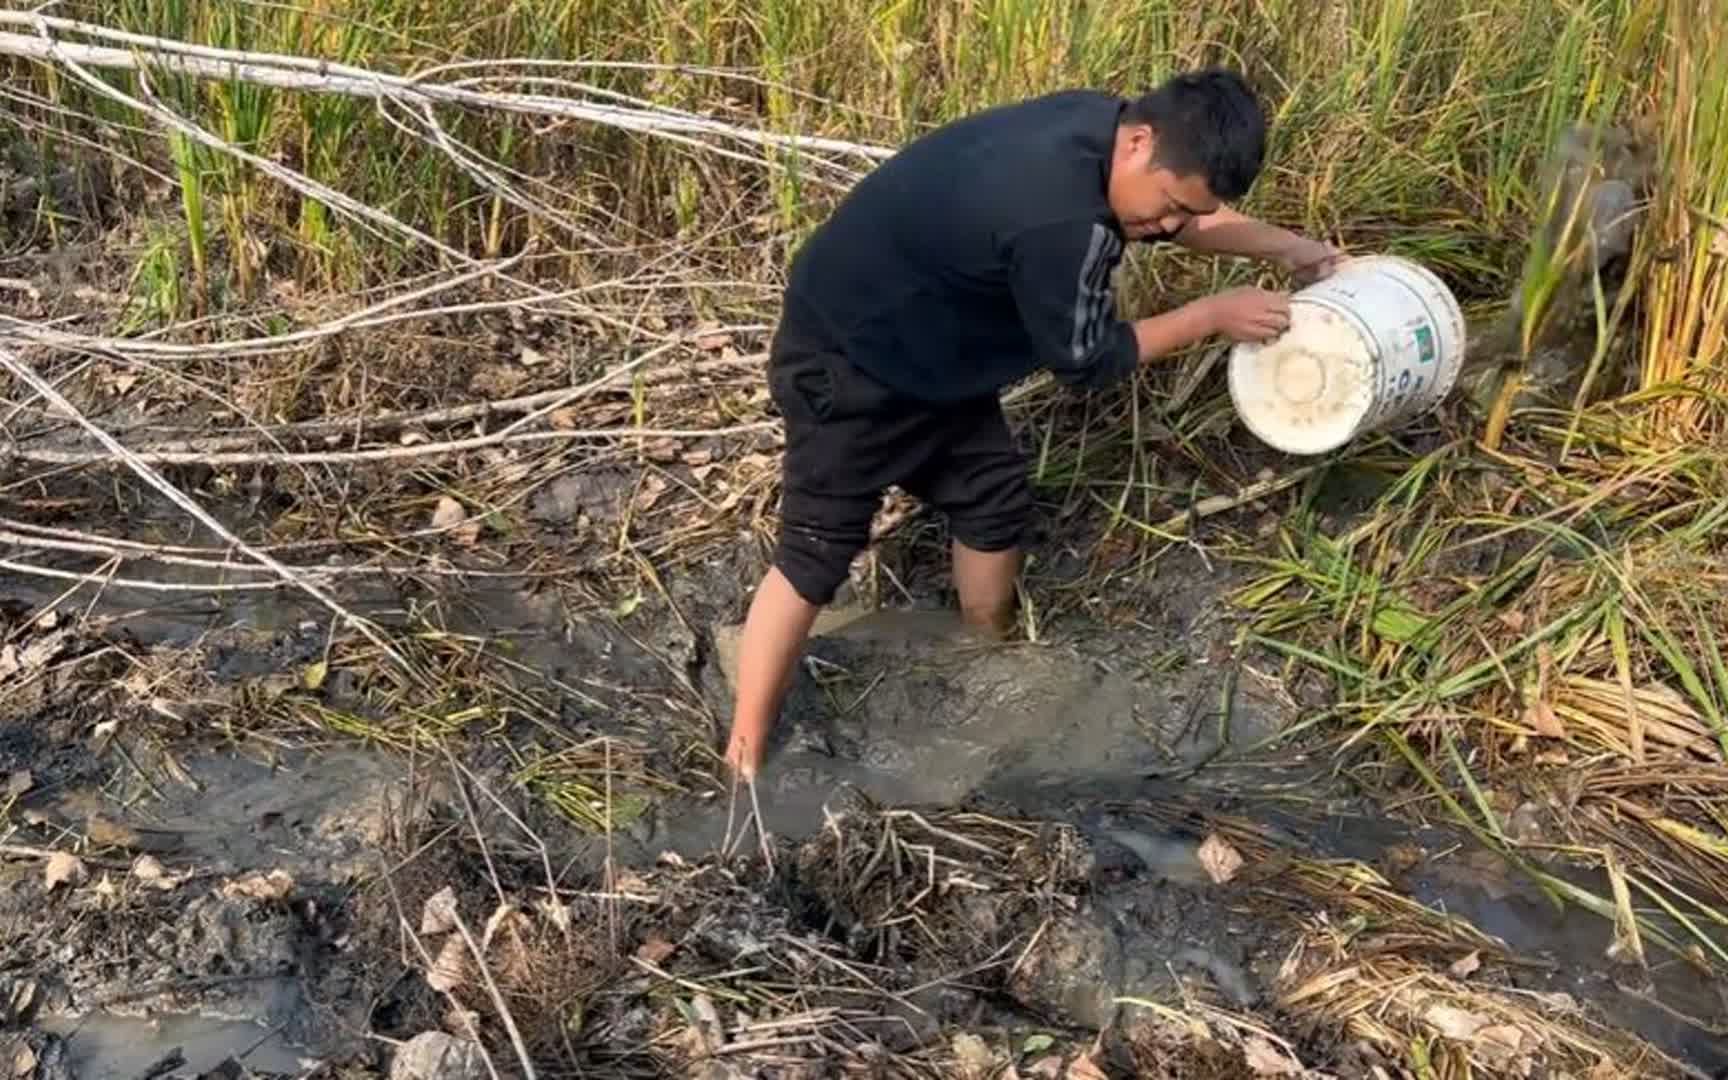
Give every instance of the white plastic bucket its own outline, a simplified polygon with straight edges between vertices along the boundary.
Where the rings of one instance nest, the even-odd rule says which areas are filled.
[[[1409,260],[1393,256],[1372,256],[1347,260],[1328,278],[1291,296],[1291,329],[1269,344],[1237,344],[1229,361],[1229,390],[1238,415],[1257,438],[1286,454],[1317,455],[1336,449],[1363,432],[1400,424],[1439,404],[1452,389],[1461,368],[1466,344],[1463,314],[1454,296],[1433,272]]]

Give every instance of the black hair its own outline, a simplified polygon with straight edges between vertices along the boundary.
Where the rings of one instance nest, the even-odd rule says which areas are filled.
[[[1176,75],[1149,93],[1128,102],[1120,120],[1123,125],[1146,124],[1156,133],[1155,163],[1179,175],[1202,175],[1213,195],[1228,202],[1246,195],[1262,168],[1266,143],[1266,119],[1252,90],[1238,73],[1220,67]]]

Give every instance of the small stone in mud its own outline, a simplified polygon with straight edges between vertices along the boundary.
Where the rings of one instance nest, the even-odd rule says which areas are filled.
[[[67,1058],[64,1040],[56,1035],[32,1029],[0,1033],[0,1071],[14,1080],[75,1080]]]
[[[398,1050],[391,1064],[390,1080],[487,1080],[489,1072],[482,1049],[478,1043],[441,1032],[432,1031],[417,1035]]]
[[[531,501],[529,515],[534,521],[550,525],[565,525],[573,523],[584,513],[593,518],[616,517],[631,486],[629,477],[616,470],[607,471],[570,473],[559,477],[538,490]]]

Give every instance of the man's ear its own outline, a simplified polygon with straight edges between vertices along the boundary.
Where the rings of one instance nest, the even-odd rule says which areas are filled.
[[[1149,153],[1155,143],[1155,135],[1152,128],[1148,125],[1142,124],[1130,125],[1129,132],[1129,149],[1135,153]]]

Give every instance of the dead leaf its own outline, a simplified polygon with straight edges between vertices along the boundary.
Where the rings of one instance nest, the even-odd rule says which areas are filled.
[[[88,872],[82,860],[68,852],[55,852],[48,858],[44,871],[44,881],[46,889],[50,891],[63,884],[73,887],[81,886],[88,878]]]
[[[1069,1064],[1065,1076],[1065,1080],[1111,1080],[1098,1064],[1093,1053],[1089,1052],[1080,1056]]]
[[[612,890],[616,893],[634,900],[642,900],[648,902],[657,902],[659,897],[658,890],[646,878],[636,871],[625,869],[613,875]],[[667,853],[663,853],[660,858],[665,865],[673,866],[680,865],[665,861]]]
[[[446,886],[425,901],[422,910],[422,915],[419,932],[426,935],[435,935],[447,933],[455,928],[457,921],[457,902],[453,887]]]
[[[530,346],[523,345],[519,353],[519,362],[528,367],[534,367],[545,363],[549,358],[538,350]]]
[[[1565,738],[1566,729],[1552,707],[1545,700],[1535,700],[1526,710],[1524,717],[1525,723],[1540,735],[1550,738]]]
[[[30,1076],[34,1071],[38,1063],[37,1055],[29,1045],[21,1043],[15,1049],[11,1065],[13,1076],[21,1078]]]
[[[1027,1080],[1062,1080],[1064,1073],[1061,1056],[1057,1055],[1048,1055],[1031,1065],[1019,1071],[1019,1075]]]
[[[461,524],[467,519],[467,513],[459,501],[449,496],[441,496],[438,501],[431,518],[430,526],[435,529],[449,529]]]
[[[1242,868],[1244,861],[1239,852],[1218,834],[1214,833],[1207,836],[1198,850],[1197,855],[1204,869],[1215,884],[1228,883]]]
[[[1553,662],[1551,645],[1544,641],[1537,648],[1538,669],[1535,689],[1530,696],[1524,717],[1525,723],[1544,737],[1563,738],[1566,731],[1548,701]]]
[[[694,342],[696,348],[702,351],[714,352],[722,350],[733,343],[733,337],[716,327],[710,330],[699,333]]]
[[[1449,970],[1452,976],[1460,979],[1464,979],[1477,972],[1482,965],[1479,951],[1473,951],[1450,965]]]
[[[36,636],[21,648],[9,643],[0,648],[0,678],[6,678],[21,672],[29,672],[42,668],[58,657],[68,643],[71,628],[65,628]]]
[[[968,1033],[957,1035],[952,1039],[951,1046],[955,1061],[957,1075],[964,1080],[986,1080],[997,1072],[998,1059],[981,1037]]]
[[[682,455],[682,460],[685,465],[694,468],[710,465],[714,459],[714,453],[709,450],[695,450],[687,452]]]
[[[1534,1049],[1537,1041],[1533,1035],[1514,1025],[1501,1024],[1486,1026],[1477,1031],[1473,1041],[1477,1050],[1496,1065],[1509,1063],[1529,1050]]]
[[[28,792],[33,786],[33,773],[28,769],[19,769],[8,776],[5,788],[5,793],[8,798],[17,798]]]
[[[1514,633],[1522,633],[1527,625],[1527,617],[1520,611],[1508,610],[1500,613],[1496,618],[1501,624]]]
[[[634,503],[635,509],[639,512],[646,512],[652,509],[669,487],[668,482],[658,474],[649,474],[644,479],[642,485],[635,498]]]
[[[651,934],[637,949],[635,955],[646,963],[658,966],[676,950],[676,945],[657,934]]]
[[[94,725],[90,739],[90,746],[93,751],[100,752],[117,732],[118,720],[107,720]]]
[[[648,460],[658,464],[669,464],[676,461],[679,453],[677,440],[667,437],[663,437],[644,444],[641,451]]]
[[[223,896],[229,899],[250,899],[272,901],[285,899],[294,889],[294,880],[285,870],[275,869],[266,874],[255,873],[223,883],[220,890]]]
[[[580,426],[580,415],[574,407],[564,407],[552,411],[548,416],[548,421],[553,429],[566,431],[577,430]]]
[[[1307,1070],[1264,1036],[1252,1036],[1244,1043],[1243,1050],[1246,1063],[1256,1076],[1300,1076]]]
[[[478,519],[471,519],[460,502],[449,496],[440,497],[432,516],[431,528],[445,530],[452,541],[462,546],[473,546],[479,539],[481,524]]]
[[[1488,1018],[1476,1013],[1444,1004],[1433,1004],[1424,1012],[1423,1019],[1443,1037],[1462,1042],[1470,1042],[1479,1031],[1489,1024]]]
[[[450,992],[468,982],[470,968],[469,963],[470,959],[464,939],[459,934],[447,938],[426,977],[427,984],[437,992]]]
[[[155,889],[164,891],[176,888],[184,877],[170,874],[160,862],[153,856],[146,854],[139,857],[132,866],[131,873],[139,881]]]

